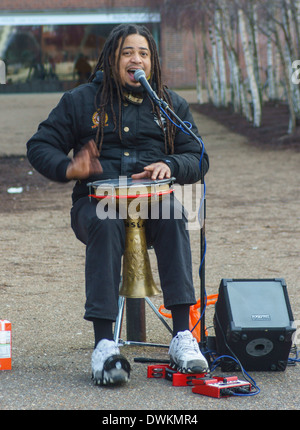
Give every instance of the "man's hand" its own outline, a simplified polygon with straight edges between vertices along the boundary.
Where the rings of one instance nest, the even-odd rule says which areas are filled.
[[[66,178],[70,180],[73,179],[86,179],[94,174],[102,174],[103,170],[98,158],[99,156],[99,152],[94,141],[95,140],[90,140],[76,155],[70,163],[67,168],[66,174]]]
[[[143,179],[148,178],[153,180],[160,179],[158,180],[165,179],[169,179],[171,176],[171,171],[169,167],[166,163],[162,162],[156,162],[144,167],[144,171],[140,173],[131,175],[132,179]]]

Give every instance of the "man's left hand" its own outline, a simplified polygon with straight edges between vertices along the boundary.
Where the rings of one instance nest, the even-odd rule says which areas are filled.
[[[164,179],[169,179],[171,176],[171,171],[169,167],[166,163],[162,162],[156,162],[144,167],[144,171],[140,173],[131,175],[132,179],[144,179],[146,178],[154,180],[159,179],[159,180]]]

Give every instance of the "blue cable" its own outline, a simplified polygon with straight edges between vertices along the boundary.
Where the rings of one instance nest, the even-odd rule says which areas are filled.
[[[252,385],[256,390],[255,392],[243,393],[231,393],[235,396],[243,396],[241,397],[249,396],[253,396],[259,394],[260,390],[253,378],[244,370],[239,362],[233,357],[223,355],[219,357],[213,361],[212,365],[217,361],[223,358],[227,357],[236,361],[241,368],[244,374],[248,376],[248,378],[252,381]],[[198,221],[201,226],[201,212],[203,204],[205,200],[206,192],[206,185],[204,180],[203,186],[204,186],[203,196],[201,200],[199,209],[198,214]],[[199,162],[199,170],[201,171],[203,157],[205,148],[204,143],[201,137],[196,136],[198,140],[201,145],[202,149]],[[181,124],[179,125],[174,122],[160,105],[160,108],[164,115],[178,128],[184,133],[189,135],[189,133],[183,128]],[[204,308],[197,322],[191,330],[192,333],[200,322],[205,312],[207,303],[207,296],[206,291],[204,291],[205,299]],[[204,250],[202,259],[199,268],[199,277],[201,274],[201,269],[205,259],[206,251],[206,238],[204,241]],[[184,124],[190,129],[192,128],[192,124],[184,120]],[[300,360],[294,359],[294,362]],[[212,372],[215,369],[211,369]]]
[[[256,395],[260,393],[260,389],[257,385],[253,378],[249,375],[241,365],[241,363],[233,357],[226,355],[222,355],[213,361],[212,365],[214,365],[214,363],[218,361],[222,358],[229,358],[233,360],[241,367],[243,374],[247,375],[248,378],[252,381],[252,385],[256,390],[255,392],[243,393],[236,393],[232,392],[232,395],[237,396],[245,397],[248,396],[252,396]],[[215,370],[215,368],[220,364],[217,364],[213,369],[212,367],[211,371]]]
[[[295,353],[295,358],[289,357],[288,360],[288,364],[295,364],[300,362],[300,358],[299,360],[298,355],[300,351],[300,350],[296,350]]]
[[[164,109],[160,106],[160,108],[164,115],[168,118],[170,122],[178,128],[184,133],[188,135],[190,134],[183,128],[181,124],[176,124],[170,117]],[[201,137],[197,136],[196,136],[202,148],[199,163],[199,170],[201,171],[202,160],[203,158],[205,148],[204,143]],[[206,187],[205,180],[203,184],[204,188],[203,197],[202,196],[198,213],[198,218],[200,225],[200,215],[203,204],[205,199],[206,191]],[[187,121],[183,121],[183,122],[189,129],[193,128],[191,123]],[[200,264],[200,268],[201,270],[201,266]],[[201,264],[203,263],[202,261]]]
[[[233,393],[233,395],[238,396],[250,396],[257,395],[260,391],[259,387],[256,384],[252,377],[243,369],[241,365],[234,357],[223,355],[214,360],[213,364],[222,358],[228,358],[232,359],[238,363],[243,370],[243,372],[249,377],[257,391],[250,393],[245,394],[239,393]],[[184,128],[181,124],[176,124],[170,117],[162,107],[163,106],[159,106],[164,115],[168,118],[173,125],[174,125],[184,133],[190,135]],[[204,188],[203,196],[201,200],[199,209],[198,214],[198,221],[201,226],[201,211],[203,204],[205,200],[206,192],[206,185],[205,180],[203,184]],[[202,147],[199,163],[199,169],[201,172],[202,161],[204,153],[205,148],[204,143],[201,137],[196,136],[198,140]],[[205,300],[204,308],[201,314],[199,319],[195,325],[191,330],[192,333],[200,322],[205,312],[206,308],[207,300],[207,294],[204,290]],[[199,277],[201,273],[201,269],[205,259],[206,251],[206,238],[203,245],[205,246],[203,256],[199,268]],[[287,360],[291,363],[295,363],[300,362],[300,359],[298,359],[298,350],[295,358],[290,358]],[[182,122],[190,129],[192,128],[192,124],[186,120]]]

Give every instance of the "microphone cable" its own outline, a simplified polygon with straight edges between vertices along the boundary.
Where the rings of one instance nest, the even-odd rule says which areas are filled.
[[[232,395],[244,397],[248,396],[252,396],[256,395],[260,393],[260,389],[254,380],[246,371],[239,360],[229,346],[226,341],[225,335],[221,326],[221,331],[224,338],[225,345],[229,348],[228,349],[233,356],[229,356],[225,355],[219,356],[211,363],[211,367],[210,371],[213,371],[221,363],[215,364],[223,358],[229,358],[235,361],[239,366],[243,375],[247,382],[249,382],[254,391],[243,393],[232,392]],[[180,124],[176,124],[162,107],[163,106],[159,105],[160,109],[165,117],[169,119],[172,123],[185,134],[189,135],[189,132]],[[206,184],[203,179],[203,196],[201,199],[200,205],[198,213],[198,220],[201,227],[201,213],[202,207],[204,203],[206,194]],[[190,331],[193,332],[200,322],[205,312],[207,305],[207,296],[206,289],[204,289],[204,304],[202,312],[197,322],[194,326]],[[204,153],[205,148],[204,143],[201,137],[195,135],[198,141],[201,146],[201,154],[199,162],[199,169],[201,172],[202,165],[202,161]],[[206,238],[204,238],[204,250],[202,258],[200,263],[199,270],[199,276],[201,276],[201,270],[204,263],[206,253],[206,249],[207,245]],[[192,129],[192,124],[187,121],[182,121],[188,129]],[[218,316],[216,315],[219,324]]]
[[[170,109],[171,114],[175,117],[177,117],[177,120],[183,124],[176,124],[163,107],[169,108],[168,107],[167,103],[160,99],[155,92],[151,87],[146,77],[145,72],[141,69],[137,69],[134,74],[135,80],[141,84],[144,88],[152,100],[160,109],[163,115],[174,125],[184,133],[189,135],[195,139],[200,145],[201,149],[201,153],[199,161],[199,169],[202,174],[202,162],[204,154],[205,148],[204,142],[201,137],[196,135],[191,131],[192,127],[191,123],[187,121],[183,121]],[[198,214],[198,221],[201,228],[201,211],[205,201],[206,189],[205,179],[203,174],[203,195],[200,204]],[[192,332],[200,322],[205,312],[207,300],[207,296],[205,287],[203,292],[204,296],[204,304],[201,316],[191,331]],[[199,270],[199,276],[201,280],[201,270],[203,266],[205,258],[206,252],[206,239],[204,236],[204,249],[202,258],[200,263]],[[205,212],[204,217],[205,219]]]
[[[190,135],[190,133],[180,124],[175,123],[172,119],[159,103],[159,107],[163,114],[168,120],[185,134]],[[201,227],[201,213],[203,205],[205,201],[206,191],[206,184],[204,179],[203,182],[203,195],[201,199],[199,208],[198,213],[198,221]],[[205,150],[205,146],[203,140],[201,136],[197,136],[195,135],[201,147],[201,153],[199,161],[199,169],[201,172],[202,166],[202,162]],[[204,295],[205,299],[203,309],[201,314],[197,322],[194,326],[190,331],[193,332],[196,328],[200,322],[204,314],[206,309],[207,299],[207,294],[204,288]],[[199,270],[199,277],[201,277],[201,270],[204,263],[206,253],[206,249],[207,245],[206,238],[204,238],[204,249],[202,258],[200,263]],[[191,130],[192,124],[187,121],[183,121],[186,127]]]

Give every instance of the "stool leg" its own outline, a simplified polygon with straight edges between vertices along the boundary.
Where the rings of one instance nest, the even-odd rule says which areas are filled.
[[[125,297],[120,296],[119,299],[119,310],[115,325],[114,332],[114,341],[118,344],[119,342],[121,329],[122,325],[123,315],[124,311]]]
[[[145,300],[157,316],[164,325],[169,331],[172,335],[173,334],[173,330],[170,327],[162,317],[154,305],[148,297],[146,297]]]
[[[130,340],[140,342],[146,342],[146,332],[145,309],[145,300],[142,298],[127,298],[126,303],[126,316],[127,336],[127,340]]]

